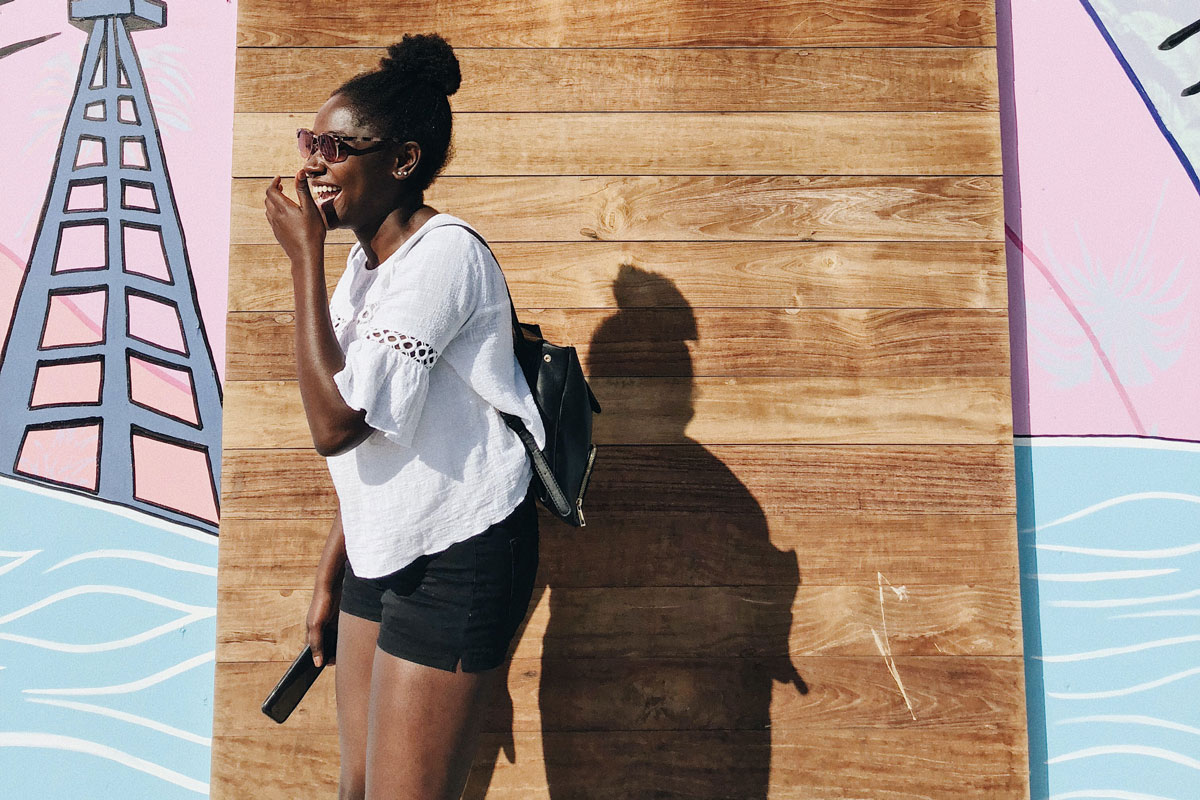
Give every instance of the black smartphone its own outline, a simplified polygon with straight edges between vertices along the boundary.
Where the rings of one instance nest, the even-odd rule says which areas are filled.
[[[283,723],[289,716],[322,671],[323,667],[318,667],[313,663],[311,646],[306,645],[290,666],[288,670],[272,690],[261,706],[262,712],[278,723]],[[336,644],[336,635],[327,635],[325,637],[325,661],[326,665],[334,656]]]

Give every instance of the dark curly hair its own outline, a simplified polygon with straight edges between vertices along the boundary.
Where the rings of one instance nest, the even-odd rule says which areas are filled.
[[[373,127],[379,135],[417,142],[421,149],[421,158],[410,179],[410,186],[422,193],[440,173],[451,156],[452,116],[448,98],[458,90],[461,82],[459,63],[450,45],[438,34],[406,34],[401,41],[390,46],[378,69],[358,74],[334,91],[331,96],[340,94],[347,100],[359,124]]]

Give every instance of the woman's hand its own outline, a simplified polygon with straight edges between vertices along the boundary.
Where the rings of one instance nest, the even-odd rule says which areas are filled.
[[[265,211],[275,237],[294,265],[313,262],[313,256],[321,254],[326,236],[326,226],[324,218],[311,194],[306,171],[302,169],[295,175],[296,191],[299,203],[294,202],[282,192],[282,177],[276,176],[266,190]]]
[[[312,650],[314,664],[319,667],[326,663],[326,657],[328,649],[328,663],[336,663],[336,642],[337,628],[336,623],[340,601],[340,581],[324,583],[318,580],[306,619],[307,641]]]
[[[339,506],[332,523],[317,568],[314,583],[314,593],[306,620],[307,642],[312,649],[315,666],[322,666],[326,656],[326,634],[333,636],[332,641],[336,643],[336,619],[339,611],[343,579],[347,565],[343,525]],[[335,663],[336,658],[335,647],[330,647],[328,663]]]

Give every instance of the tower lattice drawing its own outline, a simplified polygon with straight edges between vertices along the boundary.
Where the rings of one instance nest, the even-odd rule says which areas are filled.
[[[70,0],[70,22],[89,34],[59,148],[59,152],[0,365],[0,390],[7,406],[0,418],[0,473],[81,493],[215,533],[220,454],[221,390],[198,304],[183,234],[146,85],[130,33],[166,25],[166,5],[160,0]],[[95,453],[95,472],[69,473],[39,467],[39,459],[58,442],[68,451]],[[203,502],[175,502],[172,486],[182,465],[195,466],[206,483]],[[159,402],[165,391],[175,402]]]

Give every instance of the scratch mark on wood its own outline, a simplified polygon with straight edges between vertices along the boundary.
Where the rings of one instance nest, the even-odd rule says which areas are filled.
[[[891,653],[886,626],[886,615],[884,605],[884,583],[887,582],[889,587],[901,601],[907,600],[907,592],[904,586],[898,588],[891,585],[881,573],[877,571],[878,594],[883,632],[882,636],[873,626],[871,630],[876,646],[884,660],[887,667],[897,686],[913,720],[917,719],[914,709],[900,676]]]

